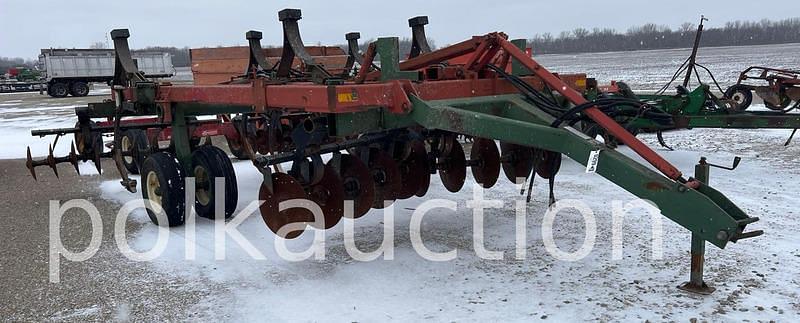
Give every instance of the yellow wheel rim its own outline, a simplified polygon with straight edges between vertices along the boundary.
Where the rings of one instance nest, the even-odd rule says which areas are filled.
[[[146,181],[146,188],[148,195],[148,199],[151,203],[158,204],[160,207],[162,204],[162,197],[160,187],[160,183],[158,177],[154,171],[152,171],[147,174]]]
[[[211,194],[210,190],[212,183],[211,184],[208,174],[204,167],[198,166],[194,168],[195,185],[196,187],[195,193],[197,201],[202,205],[205,206],[209,204],[211,200]]]
[[[132,144],[130,138],[127,136],[123,136],[121,140],[121,149],[123,153],[127,153],[131,151]],[[133,157],[131,156],[126,155],[122,157],[126,163],[129,164],[133,163]]]

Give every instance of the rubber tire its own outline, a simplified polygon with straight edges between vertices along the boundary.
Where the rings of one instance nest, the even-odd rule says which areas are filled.
[[[159,152],[151,155],[146,159],[142,167],[141,188],[143,199],[149,201],[147,182],[151,173],[154,173],[161,188],[161,196],[162,200],[161,205],[165,212],[170,227],[183,225],[185,221],[185,200],[184,177],[182,173],[180,164],[173,156],[165,152]],[[147,211],[151,221],[156,225],[160,225],[156,216],[149,208]]]
[[[73,82],[70,86],[70,94],[75,97],[84,97],[88,95],[89,93],[89,88],[88,83],[80,81],[76,81],[78,82]]]
[[[215,219],[215,190],[214,179],[218,177],[225,177],[225,190],[224,194],[225,212],[225,219],[230,218],[233,214],[237,207],[238,201],[238,189],[236,175],[229,157],[224,151],[217,147],[209,145],[204,145],[195,150],[192,154],[192,169],[199,167],[204,168],[211,182],[209,186],[209,197],[210,201],[206,205],[202,205],[196,195],[195,202],[195,211],[201,217]],[[189,174],[189,176],[195,176],[195,174]]]
[[[144,162],[147,156],[147,154],[140,153],[140,151],[149,151],[149,145],[145,130],[139,129],[128,129],[123,134],[123,140],[127,139],[132,145],[132,160],[129,164],[123,156],[123,164],[130,174],[140,174],[140,169]]]
[[[63,98],[69,95],[69,88],[66,83],[58,82],[57,82],[50,85],[49,88],[48,94],[53,97],[58,98]]]
[[[743,99],[742,103],[738,106],[739,111],[743,111],[747,109],[752,103],[753,97],[752,90],[748,87],[743,85],[737,84],[739,85],[734,85],[728,88],[725,93],[725,98],[733,100],[733,96],[738,93],[742,95]]]

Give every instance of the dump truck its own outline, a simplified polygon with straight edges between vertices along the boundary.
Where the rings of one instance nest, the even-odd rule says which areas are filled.
[[[42,82],[46,84],[47,94],[53,97],[65,97],[69,95],[78,97],[88,95],[90,83],[109,83],[113,80],[115,58],[114,51],[106,49],[42,49],[39,58],[39,66],[44,72],[45,76]],[[132,55],[137,67],[150,78],[165,78],[173,76],[175,72],[170,54],[163,52],[140,52]]]

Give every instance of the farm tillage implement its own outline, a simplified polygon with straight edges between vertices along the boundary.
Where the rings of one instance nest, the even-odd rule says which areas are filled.
[[[204,135],[224,135],[264,176],[258,199],[265,201],[259,210],[268,228],[285,238],[296,238],[305,229],[278,230],[291,222],[323,229],[333,227],[344,216],[359,218],[372,208],[383,208],[394,200],[426,195],[431,175],[438,173],[446,189],[455,193],[464,186],[467,168],[485,189],[495,185],[501,171],[512,181],[539,176],[552,180],[560,166],[562,154],[578,162],[596,167],[596,173],[635,195],[654,202],[664,215],[691,231],[696,242],[707,241],[722,249],[729,243],[759,235],[760,231],[745,232],[745,226],[756,221],[701,179],[689,178],[636,138],[606,114],[613,100],[594,102],[585,100],[586,75],[555,75],[524,53],[524,42],[509,41],[504,33],[493,32],[433,51],[425,40],[423,27],[428,18],[412,18],[414,50],[401,62],[397,37],[379,38],[362,54],[357,47],[358,34],[349,33],[350,57],[345,73],[332,73],[313,59],[304,49],[298,26],[300,10],[288,9],[278,12],[283,26],[283,52],[279,65],[266,64],[260,42],[261,32],[251,31],[246,34],[250,48],[250,66],[242,66],[243,75],[219,85],[176,85],[149,81],[138,72],[128,50],[128,30],[111,31],[117,58],[112,100],[76,109],[80,123],[74,128],[33,131],[33,135],[60,135],[74,132],[77,150],[66,157],[50,157],[40,161],[28,160],[29,168],[60,163],[113,157],[125,187],[134,193],[138,183],[130,177],[126,161],[140,165],[132,170],[140,173],[142,197],[163,206],[170,226],[184,223],[184,189],[196,190],[195,208],[199,216],[213,217],[218,192],[212,179],[224,176],[225,216],[231,216],[237,205],[236,177],[229,157],[216,146],[196,144]],[[654,168],[644,165],[564,124],[553,126],[555,120],[590,120],[623,142]],[[309,211],[301,208],[278,211],[279,202],[304,197],[320,205],[325,221],[315,221]],[[102,133],[113,133],[112,152],[103,152]],[[466,136],[473,141],[468,158],[458,138]],[[196,177],[196,187],[182,187],[186,176]],[[346,213],[344,200],[353,201],[354,211]],[[291,68],[295,57],[302,61],[302,69]],[[169,147],[160,146],[158,140],[169,138]],[[279,166],[291,161],[288,172]],[[212,121],[197,116],[218,116]],[[91,119],[106,118],[101,124]]]
[[[636,94],[622,82],[612,82],[611,86],[605,87],[590,86],[585,95],[597,102],[612,102],[609,113],[616,121],[635,134],[641,131],[656,132],[660,145],[671,149],[664,141],[662,132],[666,130],[700,128],[718,128],[751,129],[756,128],[795,129],[786,144],[788,144],[800,125],[800,114],[789,113],[800,108],[800,71],[753,66],[740,73],[737,83],[723,90],[710,70],[696,61],[706,17],[701,17],[691,54],[675,73],[670,81],[655,93]],[[615,143],[615,139],[595,123],[589,120],[580,124],[583,131],[591,136],[602,135],[608,143]],[[756,111],[749,109],[753,100],[753,93],[757,94],[763,101],[767,111]],[[698,67],[706,71],[719,93],[715,94],[711,86],[702,82]],[[677,86],[676,94],[664,94],[670,85],[685,72],[682,84]],[[688,88],[693,76],[697,79],[697,86],[692,91]],[[557,125],[563,120],[559,120],[553,125]]]

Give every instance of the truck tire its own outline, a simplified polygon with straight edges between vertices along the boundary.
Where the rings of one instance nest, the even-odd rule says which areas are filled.
[[[225,152],[219,148],[209,145],[205,145],[200,147],[192,153],[192,165],[193,173],[188,176],[194,176],[196,185],[195,190],[195,209],[198,215],[205,218],[214,219],[215,215],[216,194],[224,194],[224,216],[226,219],[232,216],[237,207],[238,199],[238,191],[236,175],[230,160]],[[225,179],[224,192],[216,192],[215,181],[216,177],[221,177]]]
[[[89,93],[89,88],[88,83],[80,81],[76,81],[78,82],[73,82],[70,87],[70,94],[75,97],[83,97],[88,95]]]
[[[725,97],[735,102],[738,106],[738,111],[744,111],[751,105],[753,97],[752,90],[747,86],[739,84],[731,86],[727,89],[725,93]]]
[[[53,97],[60,98],[66,97],[69,93],[69,89],[66,83],[59,82],[55,82],[48,86],[48,94]]]
[[[159,152],[151,155],[146,159],[142,168],[142,196],[146,203],[157,204],[161,205],[168,223],[159,223],[158,218],[155,213],[149,209],[147,211],[149,217],[153,224],[172,227],[175,226],[183,225],[185,221],[185,207],[184,178],[181,172],[181,166],[173,156],[165,152]]]

